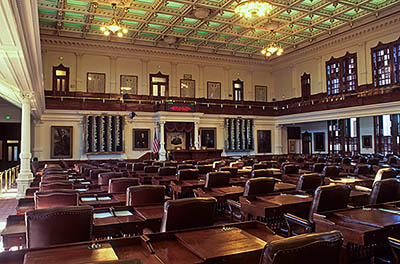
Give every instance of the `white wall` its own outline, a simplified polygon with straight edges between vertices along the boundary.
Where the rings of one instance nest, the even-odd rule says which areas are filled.
[[[304,123],[295,125],[298,126],[301,128],[301,133],[307,132],[312,134],[312,153],[315,154],[324,154],[328,153],[328,131],[327,122],[325,121],[319,121],[321,122]],[[325,135],[325,151],[323,152],[315,151],[314,140],[314,134],[318,132],[323,132]],[[302,154],[302,149],[301,152]]]
[[[374,126],[373,117],[361,117],[363,118],[359,118],[360,126],[360,141],[361,147],[360,152],[363,154],[374,153],[374,140],[375,142],[374,133]],[[363,148],[362,145],[362,136],[372,136],[372,148]]]

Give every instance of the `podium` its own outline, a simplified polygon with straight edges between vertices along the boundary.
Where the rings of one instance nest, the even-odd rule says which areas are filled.
[[[216,159],[221,158],[221,156],[222,150],[218,149],[209,149],[205,150],[172,150],[170,151],[171,159],[175,161],[192,160],[197,160]]]

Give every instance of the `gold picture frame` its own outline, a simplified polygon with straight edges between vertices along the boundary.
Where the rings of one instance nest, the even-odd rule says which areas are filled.
[[[72,158],[73,154],[73,145],[72,141],[73,137],[73,127],[71,126],[51,126],[51,158],[53,159],[57,159]]]

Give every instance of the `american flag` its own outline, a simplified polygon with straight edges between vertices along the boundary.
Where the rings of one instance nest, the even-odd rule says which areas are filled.
[[[154,153],[158,153],[159,149],[159,143],[157,137],[157,131],[155,131],[153,143],[152,152]]]

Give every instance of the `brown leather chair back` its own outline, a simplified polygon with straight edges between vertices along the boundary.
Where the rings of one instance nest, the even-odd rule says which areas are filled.
[[[187,169],[193,169],[194,167],[194,165],[192,164],[178,164],[177,167],[178,170]]]
[[[396,178],[398,171],[393,169],[394,168],[381,168],[383,169],[379,169],[374,179],[374,183],[381,180],[386,179],[392,178]]]
[[[132,171],[144,171],[145,164],[143,163],[133,163],[132,167]]]
[[[163,162],[158,161],[154,161],[153,160],[152,165],[157,166],[163,166]]]
[[[377,158],[371,158],[369,159],[368,160],[368,164],[371,165],[379,165],[379,159]]]
[[[145,160],[142,162],[146,165],[150,165],[155,161],[153,160]]]
[[[126,205],[129,206],[139,206],[157,204],[163,204],[165,199],[165,193],[166,187],[163,185],[141,185],[139,186],[132,186],[127,188],[127,194]]]
[[[306,234],[272,241],[265,246],[260,262],[260,264],[289,264],[293,263],[302,264],[339,264],[339,258],[343,240],[342,234],[338,231],[332,231],[330,232]]]
[[[347,207],[350,197],[351,187],[347,185],[327,185],[318,187],[315,191],[309,214],[308,219],[313,224],[313,214],[316,213],[329,211],[348,208]]]
[[[144,172],[147,173],[158,173],[158,168],[159,170],[160,166],[148,165],[144,167]]]
[[[252,178],[267,177],[272,177],[273,175],[273,171],[266,169],[256,169],[258,170],[253,170],[251,174]]]
[[[238,168],[236,167],[221,167],[220,169],[219,167],[219,171],[229,171],[231,173],[231,177],[235,178],[236,177],[237,177]]]
[[[255,178],[247,180],[245,185],[244,190],[243,196],[262,195],[264,195],[273,192],[276,180],[274,178],[268,177],[258,177],[260,178]]]
[[[158,176],[175,176],[177,171],[177,168],[175,167],[160,167],[158,170]]]
[[[211,172],[213,171],[213,167],[210,163],[209,165],[196,165],[196,169],[200,170],[199,171],[199,174],[208,174],[206,173]]]
[[[312,172],[318,173],[322,173],[323,170],[325,166],[325,163],[314,163],[312,168]]]
[[[102,172],[104,173],[99,173],[98,178],[98,184],[101,185],[107,185],[109,184],[109,180],[113,178],[120,178],[124,176],[122,172]]]
[[[354,172],[354,174],[359,175],[363,175],[370,174],[371,172],[371,165],[363,164],[358,164],[355,169]]]
[[[183,163],[186,164],[192,164],[192,165],[196,164],[196,161],[192,160],[184,160]]]
[[[205,188],[207,189],[214,188],[229,186],[229,180],[231,176],[230,172],[226,171],[220,171],[216,172],[211,172],[207,173],[206,178]]]
[[[108,193],[126,193],[127,188],[131,186],[135,186],[139,185],[139,178],[133,178],[124,177],[120,178],[113,178],[109,179],[108,189]]]
[[[47,191],[36,191],[34,194],[35,209],[40,209],[57,207],[64,206],[79,206],[79,192],[71,189],[59,189],[61,190]]]
[[[206,198],[202,197],[203,198],[187,198],[175,200],[170,200],[164,203],[164,214],[162,220],[161,228],[161,232],[164,232],[182,229],[193,228],[198,227],[209,226],[213,225],[214,219],[213,220],[216,207],[217,200],[211,196]]]
[[[199,170],[197,169],[183,169],[178,171],[177,176],[178,181],[189,180],[195,180],[199,178]]]
[[[324,177],[331,178],[337,178],[339,177],[340,169],[338,166],[329,165],[331,166],[325,166],[322,172],[322,174]]]
[[[305,190],[314,190],[318,187],[323,184],[323,177],[322,177],[316,173],[311,173],[309,174],[303,174],[303,175],[299,177],[296,188],[296,191]]]
[[[47,191],[63,189],[73,189],[73,183],[69,181],[53,181],[49,182],[40,182],[39,185],[39,190],[42,191]]]
[[[93,216],[93,208],[90,206],[68,206],[66,207],[59,207],[27,211],[25,214],[27,245],[30,248],[42,247],[60,244],[87,241],[92,240]]]
[[[101,173],[110,172],[112,171],[109,169],[99,168],[101,169],[98,168],[94,169],[90,169],[89,171],[89,175],[92,180],[94,180],[98,179],[98,175]]]
[[[256,170],[265,169],[269,168],[268,164],[258,163],[252,165],[252,170]]]
[[[400,200],[400,182],[398,179],[392,178],[387,178],[389,179],[385,179],[378,181],[375,182],[369,199],[369,204],[371,205],[383,203]]]
[[[288,164],[283,167],[283,173],[287,175],[290,174],[297,174],[299,171],[299,167],[296,165],[292,164]]]
[[[177,165],[178,165],[176,161],[175,162],[171,161],[172,162],[163,162],[162,166],[165,167],[177,167]]]
[[[59,175],[50,174],[46,175],[43,175],[41,178],[42,183],[44,181],[50,182],[51,181],[67,181],[68,179],[68,175]]]

